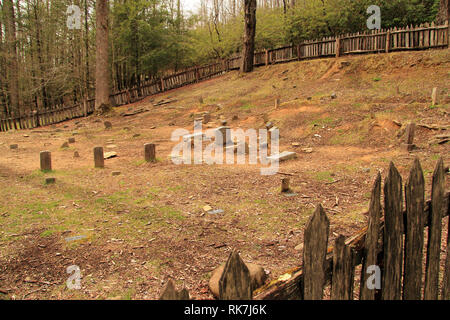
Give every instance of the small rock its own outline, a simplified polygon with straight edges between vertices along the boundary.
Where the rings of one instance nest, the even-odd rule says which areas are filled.
[[[295,147],[301,146],[300,145],[300,143],[296,142],[291,143],[291,145]]]
[[[309,96],[308,98],[307,96],[307,100],[312,100],[312,97]]]
[[[75,138],[69,138],[68,141],[70,143],[75,143]]]
[[[306,153],[312,153],[313,151],[313,149],[309,147],[307,148],[303,148],[302,151]]]
[[[137,133],[133,135],[133,138],[139,137],[141,135]]]
[[[113,144],[109,144],[111,145],[107,145],[106,148],[108,149],[112,149],[117,148],[117,145]]]
[[[112,127],[112,126],[111,122],[107,121],[104,122],[105,129],[111,129]]]
[[[338,97],[337,96],[336,93],[332,93],[330,97],[332,98],[330,99],[334,99]]]
[[[28,134],[24,134],[23,137],[29,137],[29,135]]]
[[[212,207],[208,205],[207,205],[203,207],[203,209],[206,213],[207,212],[212,210]]]
[[[79,158],[80,156],[78,151],[75,151],[74,154],[74,158]]]
[[[234,115],[232,118],[233,122],[234,121],[238,120],[238,115]]]
[[[68,148],[69,146],[68,142],[64,142],[61,146],[61,148]]]
[[[149,128],[151,129],[156,129],[156,126],[152,126],[152,127]]]
[[[11,144],[10,147],[11,150],[16,149],[18,149],[18,144]]]
[[[297,245],[294,249],[294,250],[301,251],[303,250],[303,244],[301,244]]]
[[[113,171],[112,174],[112,176],[117,176],[121,174],[121,172],[119,171]]]

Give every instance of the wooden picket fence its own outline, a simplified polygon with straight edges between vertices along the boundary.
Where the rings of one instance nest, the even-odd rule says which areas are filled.
[[[367,32],[343,35],[336,37],[328,37],[316,40],[306,41],[299,44],[255,52],[254,57],[254,66],[261,66],[298,60],[366,53],[379,53],[404,50],[418,50],[449,47],[449,27],[448,22],[444,25],[440,26],[426,24],[414,27],[410,26],[402,29],[374,30]],[[112,106],[120,106],[138,101],[148,96],[202,81],[221,75],[232,70],[239,69],[241,58],[239,54],[210,64],[195,67],[160,78],[145,81],[139,86],[117,92],[109,96]],[[72,106],[57,105],[45,110],[20,115],[0,116],[0,131],[27,129],[89,115],[94,112],[95,99],[90,99],[85,102]]]
[[[324,289],[327,284],[331,284],[330,298],[334,300],[352,300],[356,297],[362,300],[421,300],[435,300],[439,298],[439,293],[442,300],[450,300],[450,247],[448,235],[445,257],[445,265],[442,288],[439,292],[441,240],[442,234],[442,220],[449,215],[450,193],[445,191],[445,172],[442,157],[438,162],[434,170],[432,178],[431,199],[425,202],[425,185],[423,172],[419,160],[415,158],[407,180],[403,187],[402,178],[394,164],[390,163],[388,175],[384,183],[384,207],[381,203],[381,176],[379,172],[373,186],[368,214],[368,226],[353,236],[346,238],[340,234],[334,241],[334,246],[328,246],[329,228],[329,220],[320,203],[307,223],[304,233],[303,265],[283,275],[278,279],[252,292],[250,275],[246,265],[235,250],[231,253],[225,266],[219,282],[219,298],[226,300],[232,299],[279,300],[320,300],[324,298]],[[189,294],[184,290],[178,293],[170,282],[161,295],[161,299],[189,299]],[[360,281],[355,281],[355,268],[362,264]],[[378,269],[379,283],[370,278],[377,275]],[[421,281],[424,273],[426,281]],[[423,259],[426,265],[423,271]],[[425,227],[428,231],[425,238]],[[404,201],[406,205],[403,211]]]

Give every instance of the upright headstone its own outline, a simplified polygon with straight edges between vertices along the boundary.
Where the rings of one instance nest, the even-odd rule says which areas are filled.
[[[282,178],[281,181],[281,192],[288,192],[290,189],[289,185],[290,181],[290,179],[288,178]]]
[[[155,144],[149,143],[144,145],[145,153],[145,161],[150,162],[154,162],[156,159],[156,155]]]
[[[51,152],[49,151],[43,151],[41,152],[40,153],[40,165],[41,171],[51,171],[52,169],[51,156]]]
[[[413,142],[414,140],[414,136],[416,124],[414,123],[409,123],[406,128],[406,147],[407,151],[409,151],[413,150],[415,146],[414,146]]]
[[[434,87],[432,90],[432,106],[435,106],[437,101],[437,87]]]
[[[104,168],[104,158],[103,147],[95,147],[94,150],[94,159],[95,167],[98,168]]]

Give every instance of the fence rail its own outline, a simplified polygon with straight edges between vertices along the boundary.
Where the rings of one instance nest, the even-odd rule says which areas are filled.
[[[309,59],[363,53],[377,53],[406,50],[416,50],[449,47],[449,27],[448,22],[444,25],[438,26],[425,24],[415,27],[411,26],[401,29],[378,30],[364,33],[347,34],[335,37],[328,37],[316,40],[306,41],[296,45],[255,52],[254,57],[254,65],[259,66],[305,59]],[[165,76],[160,79],[146,81],[138,87],[131,88],[112,94],[110,98],[112,106],[120,106],[138,101],[148,96],[208,79],[225,73],[229,71],[239,69],[241,56],[233,56],[233,57],[202,66],[197,66],[184,71]],[[88,115],[94,112],[95,99],[91,99],[83,103],[70,106],[57,105],[42,111],[37,111],[27,114],[6,116],[0,117],[0,131],[27,129],[59,122]]]
[[[440,259],[442,236],[442,220],[450,213],[450,192],[445,191],[445,173],[443,159],[439,159],[433,173],[430,200],[425,201],[425,183],[420,161],[416,158],[413,163],[406,183],[402,184],[402,178],[394,164],[390,162],[388,174],[382,190],[381,175],[377,175],[372,190],[368,214],[368,226],[346,240],[343,235],[339,235],[334,242],[333,246],[329,246],[329,221],[324,209],[319,204],[307,223],[304,233],[303,262],[301,266],[289,271],[270,283],[252,292],[251,280],[246,266],[235,250],[231,253],[221,275],[219,283],[219,299],[292,300],[321,300],[324,296],[324,289],[327,284],[331,285],[330,298],[334,300],[352,300],[357,297],[361,300],[438,300],[450,300],[450,239],[448,234],[446,250],[443,256],[445,267],[442,273],[440,269]],[[355,267],[362,264],[360,281],[355,280]],[[167,296],[167,290],[176,290],[172,287],[166,289],[162,296]],[[381,195],[384,191],[384,206],[381,205]],[[439,291],[439,279],[443,279],[441,288]],[[185,292],[181,300],[190,296]],[[179,299],[172,294],[170,299]]]

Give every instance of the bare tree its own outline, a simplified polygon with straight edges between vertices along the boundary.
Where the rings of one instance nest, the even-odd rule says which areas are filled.
[[[449,0],[440,0],[440,6],[439,11],[436,18],[436,22],[439,24],[443,24],[450,19],[450,11]]]
[[[96,80],[95,107],[96,112],[100,114],[108,112],[111,107],[109,99],[109,77],[108,54],[108,13],[109,5],[107,0],[97,0],[96,3],[96,72],[95,76]]]
[[[243,53],[241,67],[241,72],[251,72],[253,69],[253,65],[255,42],[256,20],[256,0],[244,0],[245,29],[244,32]]]
[[[17,44],[16,37],[15,17],[13,1],[11,0],[5,0],[3,6],[5,13],[5,27],[6,31],[5,38],[7,43],[8,51],[7,66],[9,82],[8,80],[9,91],[10,112],[14,112],[17,115],[19,115],[19,99],[18,76]]]

